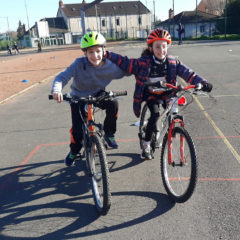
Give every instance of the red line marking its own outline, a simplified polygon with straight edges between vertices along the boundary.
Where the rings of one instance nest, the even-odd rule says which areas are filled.
[[[37,145],[33,151],[31,152],[30,153],[19,165],[19,167],[14,170],[15,173],[19,171],[23,165],[25,165],[29,160],[37,151],[41,146],[42,145]]]
[[[198,181],[240,181],[240,178],[198,178]],[[172,177],[168,179],[171,181],[179,181],[179,179],[178,177]],[[186,177],[184,178],[180,178],[180,180],[184,181],[188,181],[190,179]]]
[[[210,139],[217,139],[228,138],[226,139],[231,138],[240,138],[240,136],[224,136],[226,137],[218,136],[204,136],[202,137],[197,137],[194,139],[201,139],[199,140]]]
[[[33,149],[33,151],[28,154],[28,155],[19,165],[12,173],[17,173],[34,155],[42,146],[56,146],[69,144],[69,142],[61,142],[59,143],[40,144],[38,145]],[[240,178],[198,178],[199,181],[227,181],[231,182],[235,181],[240,181]],[[13,175],[10,175],[0,186],[0,191],[4,189],[7,184],[13,177]],[[202,137],[196,137],[196,139],[219,139],[223,138],[224,137],[218,136],[208,136],[204,137],[204,136]],[[139,141],[138,137],[137,139],[119,139],[116,141],[123,142],[134,142]],[[226,138],[240,138],[240,136],[226,136]],[[176,179],[171,179],[174,180]]]
[[[240,181],[240,178],[198,178],[199,181]]]

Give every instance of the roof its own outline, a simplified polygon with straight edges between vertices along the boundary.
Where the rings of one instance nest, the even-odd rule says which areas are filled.
[[[165,24],[177,23],[181,22],[183,24],[189,23],[196,22],[196,12],[195,10],[193,11],[184,11],[176,15],[175,15],[173,19],[168,19],[160,23],[160,25]],[[213,21],[219,18],[218,16],[204,12],[200,11],[197,11],[197,21],[200,22],[206,22]]]
[[[46,18],[39,20],[42,21],[47,21],[48,23],[49,28],[63,29],[67,30],[67,26],[66,25],[63,17],[58,17],[54,18]]]
[[[130,15],[143,14],[150,13],[150,10],[143,5],[140,1],[127,1],[127,2],[120,1],[118,2],[105,2],[97,4],[96,3],[97,9],[97,14],[100,15],[104,16],[115,15],[116,12],[116,15]],[[69,17],[79,17],[80,15],[80,9],[87,4],[64,4],[63,8],[62,9],[66,16]],[[96,12],[95,5],[85,11],[85,16],[88,17],[92,16],[96,16]]]

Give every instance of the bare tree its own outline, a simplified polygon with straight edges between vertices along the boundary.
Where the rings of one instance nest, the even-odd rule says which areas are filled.
[[[226,0],[202,0],[203,2],[206,6],[206,8],[209,12],[209,13],[221,15],[223,14],[225,8],[225,4]]]

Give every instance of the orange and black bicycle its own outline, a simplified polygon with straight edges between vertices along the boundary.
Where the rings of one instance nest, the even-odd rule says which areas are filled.
[[[99,110],[98,105],[99,101],[112,99],[121,96],[127,95],[127,91],[119,92],[105,92],[98,96],[90,96],[78,98],[67,95],[63,95],[63,100],[67,101],[70,103],[79,103],[85,105],[85,116],[79,111],[84,124],[82,124],[83,138],[82,158],[85,159],[86,165],[87,170],[90,177],[94,201],[98,212],[102,215],[106,215],[110,208],[111,204],[111,196],[109,176],[109,172],[106,155],[105,143],[102,123],[96,123],[94,116],[94,114]],[[49,95],[49,99],[53,99],[52,95]]]

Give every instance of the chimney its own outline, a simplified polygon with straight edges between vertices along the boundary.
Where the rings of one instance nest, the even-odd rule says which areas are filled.
[[[174,12],[170,7],[169,12],[169,19],[173,19],[174,15]]]
[[[62,0],[59,0],[59,7],[62,8],[64,7],[64,4]]]

